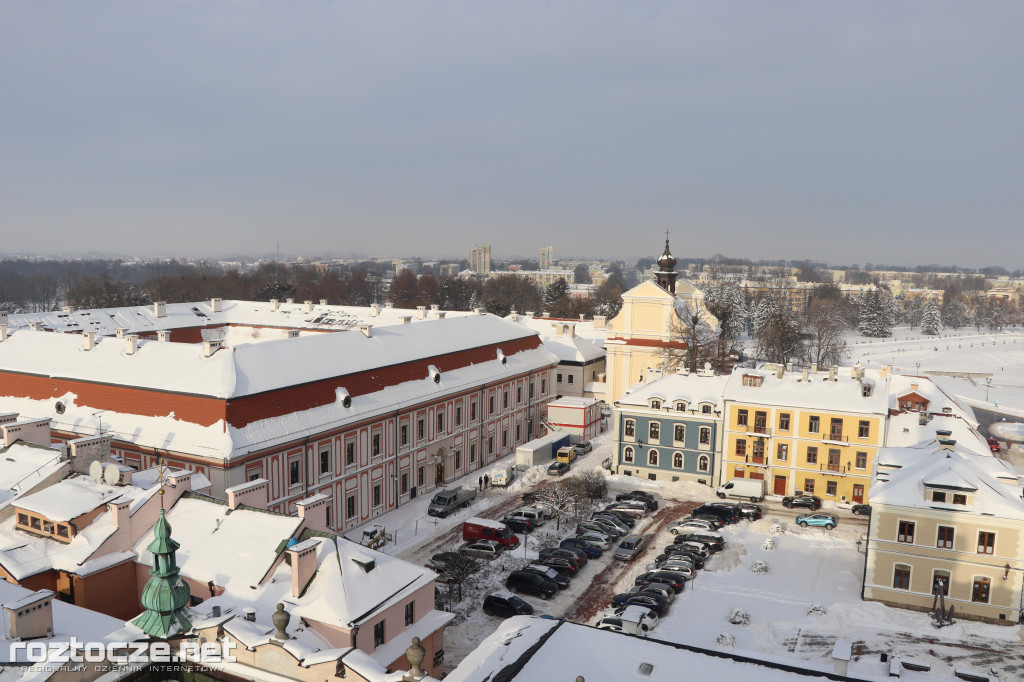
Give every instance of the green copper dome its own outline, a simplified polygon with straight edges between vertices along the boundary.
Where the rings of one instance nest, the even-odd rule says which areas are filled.
[[[179,569],[176,565],[175,551],[181,546],[171,538],[171,528],[165,517],[165,511],[161,509],[159,518],[154,528],[154,539],[146,548],[153,553],[153,566],[150,571],[151,576],[144,587],[141,597],[141,603],[146,610],[132,622],[153,637],[164,638],[176,631],[187,629],[191,626],[188,613],[184,610],[190,599],[190,591],[188,586],[179,575]]]

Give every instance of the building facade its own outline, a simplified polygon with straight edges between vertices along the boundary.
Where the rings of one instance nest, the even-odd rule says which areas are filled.
[[[487,244],[473,247],[470,251],[469,260],[469,268],[479,275],[486,276],[490,274],[491,270],[491,245]]]

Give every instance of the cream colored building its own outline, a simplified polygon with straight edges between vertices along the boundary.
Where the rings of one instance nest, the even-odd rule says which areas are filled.
[[[940,590],[947,610],[952,605],[955,617],[1011,625],[1020,622],[1024,589],[1024,501],[1021,496],[1021,480],[1012,466],[988,453],[978,453],[950,439],[927,441],[908,447],[882,449],[878,455],[871,492],[872,513],[869,526],[863,598],[899,607],[923,611],[932,610]]]

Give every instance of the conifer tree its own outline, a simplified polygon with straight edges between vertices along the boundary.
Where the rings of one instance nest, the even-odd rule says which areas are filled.
[[[921,332],[926,335],[937,335],[941,332],[943,327],[940,309],[934,302],[929,302],[924,307],[921,314]]]

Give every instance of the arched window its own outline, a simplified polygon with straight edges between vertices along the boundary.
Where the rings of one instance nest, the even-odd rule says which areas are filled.
[[[648,466],[658,466],[658,450],[650,449],[648,457]]]
[[[623,460],[628,463],[632,463],[634,460],[634,451],[632,447],[626,447],[623,452]]]
[[[675,452],[673,455],[673,467],[675,468],[682,469],[684,465],[684,460],[683,453],[679,452]]]
[[[626,419],[624,425],[624,435],[628,437],[635,437],[635,420],[631,419]]]
[[[705,455],[701,455],[698,460],[698,470],[704,472],[708,472],[710,468],[710,462],[709,457]]]

